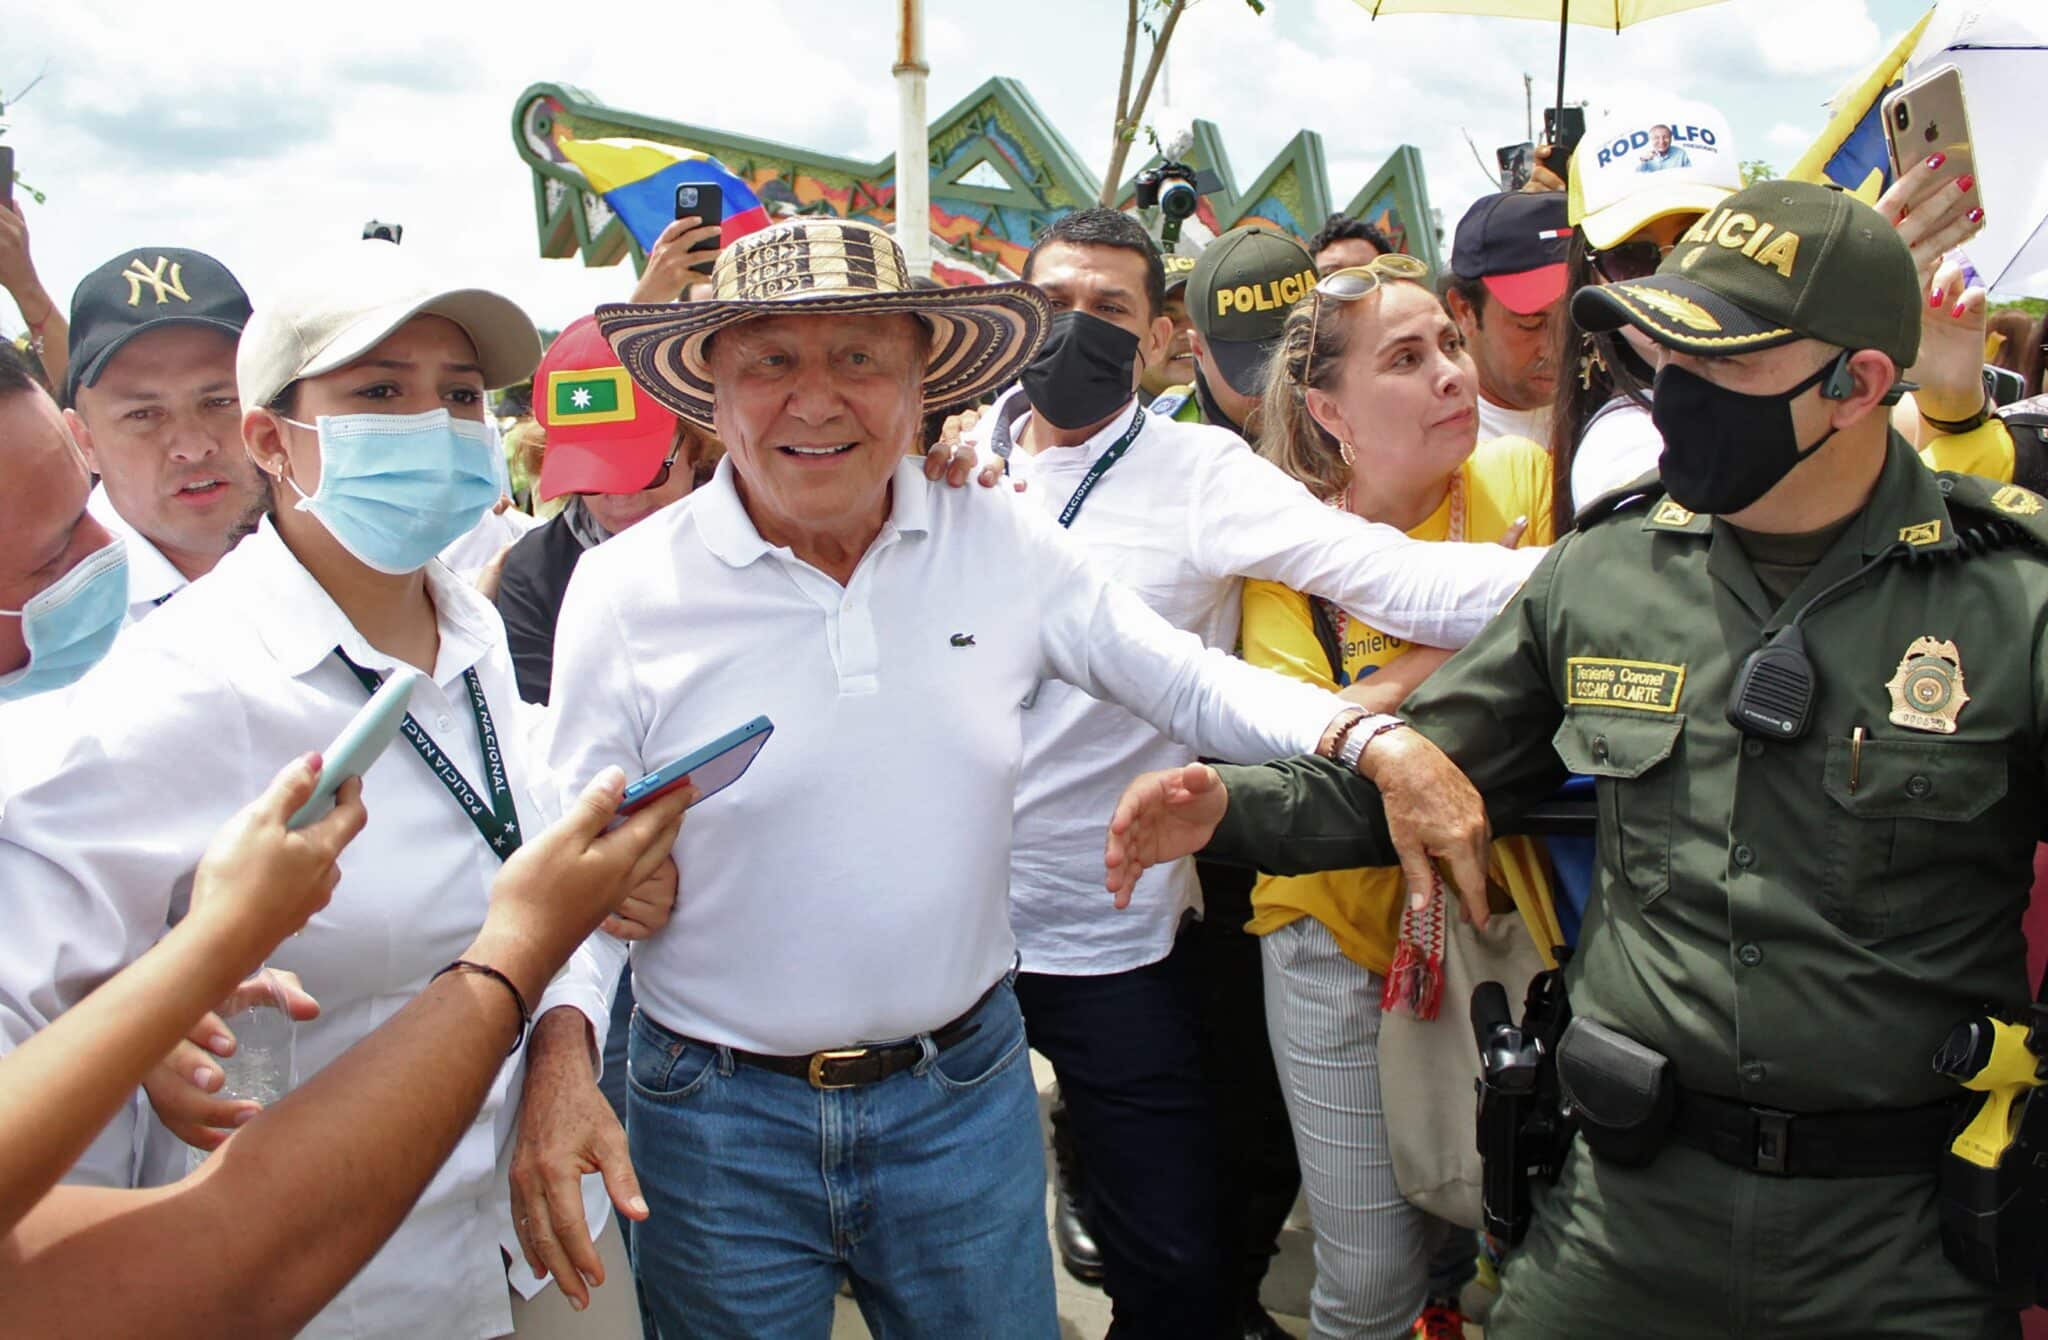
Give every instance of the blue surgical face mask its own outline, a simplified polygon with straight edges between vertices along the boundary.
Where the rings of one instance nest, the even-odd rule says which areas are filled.
[[[476,526],[501,497],[496,436],[485,423],[454,418],[446,409],[407,415],[366,413],[318,417],[314,426],[285,420],[318,433],[321,465],[320,487],[310,497],[289,480],[300,498],[298,509],[312,513],[347,551],[373,569],[395,575],[415,572]]]
[[[57,689],[76,681],[105,656],[123,625],[128,608],[128,570],[123,542],[117,537],[79,562],[56,582],[34,595],[21,610],[0,610],[0,614],[20,616],[30,659],[24,668],[0,677],[0,701],[14,701]]]

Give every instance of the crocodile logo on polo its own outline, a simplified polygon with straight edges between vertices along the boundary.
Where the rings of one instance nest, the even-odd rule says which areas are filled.
[[[953,633],[949,640],[951,646],[956,648],[965,647],[971,647],[976,645],[975,635],[969,633]]]

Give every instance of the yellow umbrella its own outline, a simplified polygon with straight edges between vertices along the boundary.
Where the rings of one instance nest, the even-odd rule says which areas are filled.
[[[1638,22],[1717,3],[1722,0],[1354,0],[1375,19],[1383,15],[1433,13],[1519,18],[1558,23],[1557,119],[1562,120],[1568,24],[1608,27],[1618,33],[1622,28]]]

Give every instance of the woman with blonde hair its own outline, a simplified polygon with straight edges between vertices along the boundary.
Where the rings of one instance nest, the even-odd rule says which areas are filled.
[[[1375,1050],[1383,1006],[1431,1015],[1441,989],[1442,955],[1419,947],[1434,942],[1426,918],[1444,916],[1442,899],[1404,923],[1405,892],[1398,868],[1261,879],[1253,894],[1252,932],[1262,937],[1268,1022],[1313,1216],[1317,1270],[1311,1301],[1312,1336],[1407,1336],[1421,1313],[1426,1335],[1459,1334],[1455,1310],[1438,1299],[1424,1307],[1431,1220],[1403,1199],[1393,1176]],[[1524,439],[1500,438],[1478,447],[1476,375],[1460,331],[1423,280],[1422,264],[1398,253],[1328,275],[1289,316],[1267,376],[1258,449],[1333,507],[1398,527],[1419,540],[1547,543],[1551,537],[1550,465],[1544,449]],[[1247,660],[1345,693],[1386,712],[1447,657],[1362,625],[1320,600],[1265,582],[1245,584],[1242,652]],[[1539,943],[1557,942],[1545,857],[1528,838],[1495,842],[1489,881],[1542,931]],[[1445,1026],[1458,1026],[1455,1005],[1445,1004]]]

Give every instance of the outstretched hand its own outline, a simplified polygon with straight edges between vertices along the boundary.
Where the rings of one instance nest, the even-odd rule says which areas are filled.
[[[367,822],[359,778],[347,779],[336,791],[334,808],[325,816],[295,831],[286,827],[287,820],[313,795],[323,764],[318,754],[308,754],[287,765],[260,796],[238,812],[218,831],[195,870],[190,919],[221,931],[234,947],[239,977],[252,975],[277,945],[294,933],[327,904],[339,880],[337,857]]]
[[[1200,763],[1141,775],[1126,788],[1110,822],[1105,855],[1106,887],[1115,895],[1114,904],[1119,910],[1128,906],[1137,880],[1146,869],[1198,852],[1210,841],[1228,806],[1228,791],[1215,769]]]
[[[1393,730],[1369,743],[1360,771],[1380,789],[1389,832],[1397,852],[1412,906],[1421,910],[1435,893],[1439,860],[1447,867],[1446,874],[1473,925],[1483,928],[1489,920],[1487,876],[1490,827],[1481,797],[1467,777],[1435,744],[1413,729]]]

